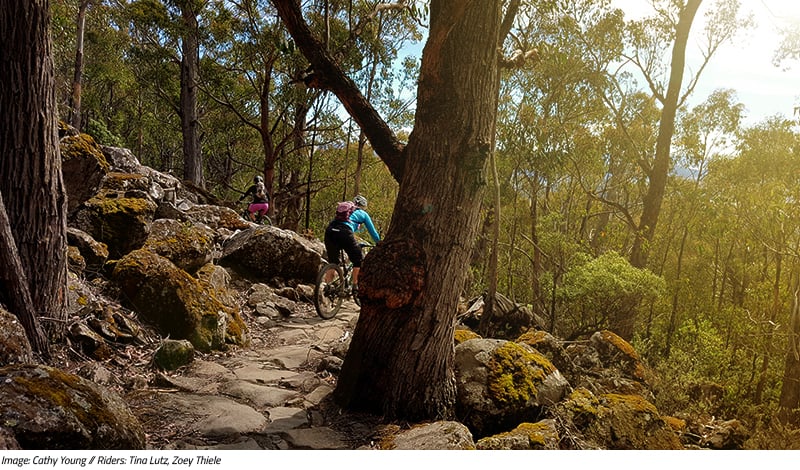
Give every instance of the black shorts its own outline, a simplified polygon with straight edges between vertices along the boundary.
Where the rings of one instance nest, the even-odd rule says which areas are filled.
[[[341,251],[344,250],[354,267],[360,267],[363,259],[363,254],[361,248],[356,240],[351,228],[348,224],[338,221],[332,221],[325,230],[324,242],[328,256],[330,262],[338,263]]]

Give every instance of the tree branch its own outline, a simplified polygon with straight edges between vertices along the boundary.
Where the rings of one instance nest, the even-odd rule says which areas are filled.
[[[402,179],[404,146],[377,112],[361,93],[355,83],[346,75],[325,49],[323,44],[316,39],[303,18],[298,0],[272,0],[279,15],[301,51],[310,63],[312,72],[303,79],[307,86],[330,91],[334,93],[348,112],[358,124],[370,142],[373,149],[384,162],[394,178],[398,181]]]

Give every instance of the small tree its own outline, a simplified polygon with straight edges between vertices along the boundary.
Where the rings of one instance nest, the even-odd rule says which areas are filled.
[[[634,318],[634,314],[643,301],[655,299],[666,291],[663,279],[644,269],[635,268],[624,258],[615,252],[608,252],[600,256],[576,267],[567,272],[558,295],[563,312],[559,317],[563,320],[558,324],[559,334],[569,339],[573,339],[601,328],[612,328],[619,324],[625,325],[626,319]]]

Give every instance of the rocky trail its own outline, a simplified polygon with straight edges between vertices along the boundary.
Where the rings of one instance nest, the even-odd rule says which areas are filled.
[[[192,363],[175,371],[149,371],[149,383],[123,396],[142,423],[151,449],[346,449],[369,447],[371,434],[377,430],[368,424],[369,417],[350,418],[333,409],[329,399],[335,385],[334,375],[343,360],[333,353],[342,354],[357,320],[357,306],[347,301],[337,316],[329,321],[317,317],[312,304],[299,302],[291,315],[270,319],[256,316],[250,324],[252,338],[250,346],[229,351],[198,355]]]

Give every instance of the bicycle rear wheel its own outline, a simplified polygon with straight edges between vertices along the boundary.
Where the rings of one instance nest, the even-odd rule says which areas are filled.
[[[318,316],[324,319],[331,319],[337,314],[341,306],[343,300],[344,282],[344,276],[340,265],[329,263],[322,267],[318,275],[314,293],[314,303]]]

